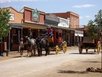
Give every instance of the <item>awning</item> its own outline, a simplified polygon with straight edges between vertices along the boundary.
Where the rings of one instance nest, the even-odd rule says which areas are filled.
[[[78,36],[83,37],[84,36],[83,31],[77,30],[75,30],[75,36]]]
[[[18,23],[11,23],[9,24],[11,28],[14,28],[23,29],[23,25]]]
[[[27,28],[36,29],[47,29],[47,26],[45,25],[37,24],[27,23],[23,23],[23,28]]]
[[[78,36],[83,37],[83,34],[76,34],[75,32],[75,36]]]

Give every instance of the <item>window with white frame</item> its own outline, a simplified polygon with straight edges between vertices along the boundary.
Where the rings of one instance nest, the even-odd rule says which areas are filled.
[[[10,20],[14,20],[14,14],[10,14]]]

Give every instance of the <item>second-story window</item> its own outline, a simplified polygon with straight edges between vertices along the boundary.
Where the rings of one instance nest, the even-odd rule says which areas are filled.
[[[14,14],[10,14],[11,18],[10,16],[10,20],[14,20]]]

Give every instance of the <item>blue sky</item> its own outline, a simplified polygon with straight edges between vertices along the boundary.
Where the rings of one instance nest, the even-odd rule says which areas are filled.
[[[49,13],[63,12],[72,11],[78,14],[79,14],[80,18],[80,25],[86,25],[90,19],[94,20],[94,15],[98,13],[97,12],[101,9],[102,9],[102,0],[0,0],[0,7],[7,7],[11,6],[18,10],[18,11],[20,10],[25,6],[27,6],[33,8],[37,8],[39,10]]]

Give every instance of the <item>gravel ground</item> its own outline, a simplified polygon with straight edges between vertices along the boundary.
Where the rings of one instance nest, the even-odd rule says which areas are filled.
[[[101,54],[94,54],[92,50],[91,50],[89,54],[84,54],[86,53],[80,54],[78,52],[78,48],[76,47],[71,47],[70,49],[69,47],[67,53],[64,54],[61,52],[57,55],[56,56],[54,52],[52,52],[52,55],[37,57],[11,57],[4,59],[3,58],[0,62],[0,77],[102,77],[102,73],[86,72],[86,68],[91,67],[100,68],[101,63],[100,60],[101,60],[100,58]],[[0,58],[1,60],[1,56]]]

